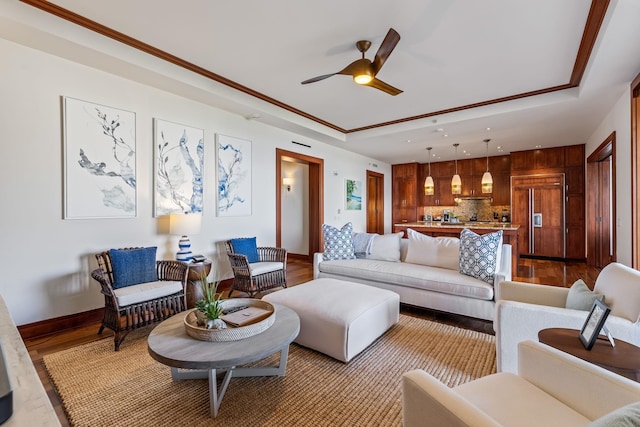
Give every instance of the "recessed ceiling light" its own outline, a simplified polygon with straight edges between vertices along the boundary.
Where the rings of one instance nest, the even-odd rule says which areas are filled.
[[[407,143],[411,143],[411,140],[409,139],[408,138]]]
[[[542,148],[542,145],[536,145],[535,148]]]
[[[492,129],[489,127],[487,127],[486,130],[489,131]]]
[[[448,134],[445,134],[442,136],[447,137],[448,137]]]

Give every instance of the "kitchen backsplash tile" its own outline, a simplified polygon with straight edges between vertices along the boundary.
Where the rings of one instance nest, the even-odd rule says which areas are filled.
[[[507,214],[508,220],[510,217],[510,205],[492,205],[490,198],[485,199],[459,199],[457,206],[427,206],[423,207],[423,215],[427,216],[431,215],[432,218],[441,217],[446,209],[462,222],[469,221],[475,214],[478,221],[501,221],[503,215]],[[497,214],[497,220],[494,216],[494,213]]]

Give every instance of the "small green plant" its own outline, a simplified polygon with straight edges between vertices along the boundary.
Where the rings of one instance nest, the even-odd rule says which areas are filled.
[[[219,318],[223,310],[221,302],[222,293],[217,294],[218,281],[208,282],[207,276],[203,274],[199,280],[204,298],[199,300],[196,303],[196,308],[204,314],[208,320],[214,320]]]

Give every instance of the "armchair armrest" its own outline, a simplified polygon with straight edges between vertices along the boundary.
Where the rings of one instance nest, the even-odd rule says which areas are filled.
[[[494,320],[494,326],[496,341],[497,368],[498,372],[508,372],[517,373],[517,365],[518,343],[527,340],[538,341],[538,332],[543,329],[550,328],[558,328],[581,329],[589,313],[585,311],[539,305],[507,300],[501,300],[496,303],[496,310]],[[620,339],[640,346],[640,326],[620,317],[611,315],[607,319],[606,324],[615,339]]]
[[[257,248],[260,261],[267,262],[286,262],[287,255],[287,251],[285,248],[267,247],[259,247]]]
[[[600,417],[618,408],[640,400],[640,384],[622,376],[615,374],[600,367],[543,344],[531,341],[525,341],[518,344],[519,376],[551,395],[584,416],[592,420]]]
[[[161,260],[156,262],[156,269],[158,277],[158,280],[173,281],[180,281],[183,285],[183,289],[185,288],[187,283],[188,269],[188,265],[184,262],[172,260]]]
[[[496,301],[501,300],[506,300],[523,302],[533,304],[557,307],[565,307],[567,296],[570,288],[541,285],[521,282],[509,281],[504,281],[497,284],[496,289]]]
[[[246,255],[233,253],[227,253],[233,272],[235,277],[242,277],[251,278],[251,271],[249,267],[248,259]]]
[[[416,369],[402,375],[402,399],[403,427],[416,427],[426,425],[456,427],[499,427],[498,423],[477,407],[448,387],[424,371]]]
[[[91,277],[99,283],[101,287],[101,293],[111,298],[115,299],[113,292],[113,289],[110,282],[108,275],[107,276],[101,268],[97,268],[91,272]]]
[[[319,265],[323,260],[323,253],[316,253],[314,254],[313,263],[313,279],[317,279],[319,275]]]

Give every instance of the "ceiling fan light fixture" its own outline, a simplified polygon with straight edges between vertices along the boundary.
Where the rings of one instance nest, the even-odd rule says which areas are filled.
[[[353,76],[353,79],[357,84],[364,85],[368,84],[373,80],[374,76],[370,69],[366,69],[359,72]]]

